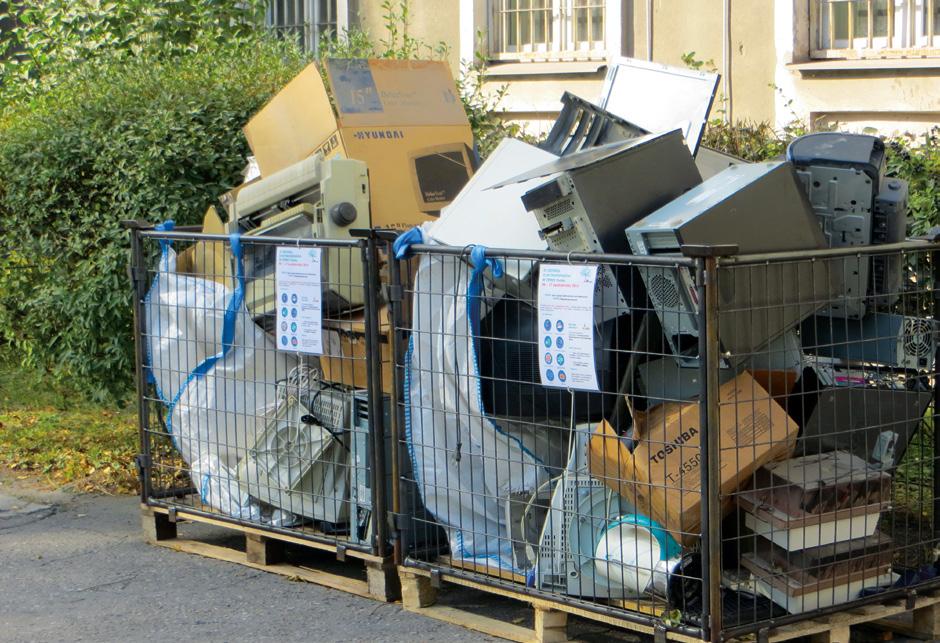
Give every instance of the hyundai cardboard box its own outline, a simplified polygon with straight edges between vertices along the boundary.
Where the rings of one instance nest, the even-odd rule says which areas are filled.
[[[698,402],[669,402],[658,406],[644,414],[637,413],[634,418],[637,443],[632,453],[604,420],[592,436],[589,445],[591,474],[637,507],[638,511],[656,520],[674,535],[678,542],[691,546],[698,538],[701,524],[701,466],[703,456],[700,439],[700,411]],[[719,393],[720,492],[725,500],[723,505],[725,512],[733,507],[730,495],[749,482],[752,475],[763,464],[790,456],[796,442],[799,427],[786,413],[782,406],[748,373],[744,373],[720,386]]]
[[[405,229],[436,218],[440,210],[454,198],[473,173],[472,132],[450,70],[445,62],[388,60],[330,59],[326,64],[333,102],[316,65],[311,63],[250,120],[243,130],[264,177],[320,151],[327,158],[337,154],[366,162],[370,177],[372,226]]]

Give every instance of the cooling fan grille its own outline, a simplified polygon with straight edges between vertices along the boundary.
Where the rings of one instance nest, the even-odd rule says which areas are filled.
[[[669,309],[673,310],[677,309],[680,303],[679,294],[674,281],[665,275],[659,274],[655,274],[649,277],[649,287],[650,295],[661,304],[664,309]]]
[[[933,323],[929,320],[917,318],[909,318],[905,320],[903,328],[903,349],[907,355],[918,357],[929,357],[933,351],[933,334],[934,330]]]

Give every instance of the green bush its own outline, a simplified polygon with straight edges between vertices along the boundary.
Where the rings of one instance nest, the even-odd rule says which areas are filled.
[[[7,103],[31,94],[69,74],[76,63],[89,61],[101,55],[116,56],[153,56],[170,57],[195,50],[210,43],[220,44],[251,36],[263,22],[266,0],[214,0],[210,2],[194,2],[190,0],[122,0],[118,2],[95,0],[10,0],[0,4],[6,8],[12,27],[0,33],[0,103]]]
[[[10,108],[0,119],[0,339],[13,345],[26,362],[48,368],[55,376],[72,379],[94,397],[122,396],[127,390],[133,367],[131,305],[126,274],[127,234],[120,227],[121,219],[174,220],[181,224],[196,223],[217,196],[238,183],[248,149],[240,130],[249,117],[303,67],[302,57],[292,46],[259,36],[205,47],[177,56],[97,57],[31,100]]]

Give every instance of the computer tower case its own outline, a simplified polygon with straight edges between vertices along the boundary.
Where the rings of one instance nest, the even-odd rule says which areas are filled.
[[[521,180],[543,175],[555,175],[550,180],[527,192],[521,199],[528,212],[533,212],[550,250],[561,252],[598,252],[629,255],[629,247],[623,236],[623,229],[702,182],[701,176],[679,130],[663,134],[647,136],[584,150],[561,158],[515,180]],[[607,266],[603,266],[598,278],[599,300],[603,308],[601,314],[605,321],[632,307],[645,307],[646,298],[641,285],[632,279],[633,270],[621,270],[617,275]]]
[[[683,245],[737,244],[740,254],[824,249],[825,240],[790,163],[783,162],[733,165],[626,229],[626,237],[634,254],[646,256],[680,255]],[[833,296],[834,290],[826,262],[789,261],[726,268],[719,272],[719,338],[731,361],[745,359],[816,311]],[[683,362],[698,360],[698,302],[690,270],[682,267],[644,267],[639,270],[674,355]]]
[[[903,241],[906,235],[907,199],[908,184],[898,179],[886,178],[886,159],[884,142],[872,135],[826,132],[806,135],[793,141],[788,148],[787,157],[793,163],[826,238],[829,247],[837,248],[875,245]],[[826,314],[857,319],[863,317],[873,306],[885,308],[897,302],[901,281],[901,264],[895,256],[847,256],[834,262],[833,270],[842,287],[840,298],[825,310]]]
[[[809,317],[801,324],[801,342],[805,353],[852,363],[880,364],[888,367],[913,371],[932,371],[937,340],[937,326],[934,320],[887,313],[874,312],[859,320],[817,315]]]
[[[350,538],[359,544],[373,545],[375,522],[378,518],[374,512],[372,476],[373,459],[372,438],[373,424],[370,420],[368,390],[357,390],[352,392],[352,416],[353,429],[349,438],[350,478]],[[409,554],[417,547],[433,547],[447,541],[441,529],[434,523],[433,519],[426,511],[415,489],[400,495],[400,515],[415,517],[428,528],[416,530],[407,529],[403,539],[406,550]],[[392,460],[392,450],[395,446],[391,431],[391,400],[387,394],[381,397],[381,410],[384,421],[385,492],[388,504],[386,510],[391,511],[391,485],[395,483],[389,464]],[[412,479],[411,458],[401,458],[403,468],[400,478]]]

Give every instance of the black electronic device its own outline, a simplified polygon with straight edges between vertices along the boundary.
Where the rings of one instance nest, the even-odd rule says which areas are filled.
[[[503,297],[482,320],[478,348],[483,407],[490,415],[534,421],[549,421],[568,425],[574,401],[574,419],[576,423],[597,421],[608,416],[616,401],[619,384],[629,358],[634,316],[626,315],[598,324],[595,330],[595,362],[601,393],[577,392],[573,395],[570,391],[541,386],[539,364],[540,354],[537,310],[526,302]]]
[[[563,107],[549,134],[539,147],[558,156],[563,156],[600,145],[635,138],[649,134],[646,130],[597,106],[592,103],[566,91],[561,98]]]
[[[885,177],[887,169],[885,145],[879,138],[861,134],[825,132],[806,135],[793,141],[788,148],[787,157],[794,165],[830,248],[878,245],[903,241],[906,236],[908,205],[908,184],[903,180]],[[893,253],[884,254],[847,256],[833,263],[835,277],[840,285],[840,295],[825,311],[828,315],[856,319],[863,317],[874,308],[887,308],[898,301],[902,284],[902,267],[899,258]]]

